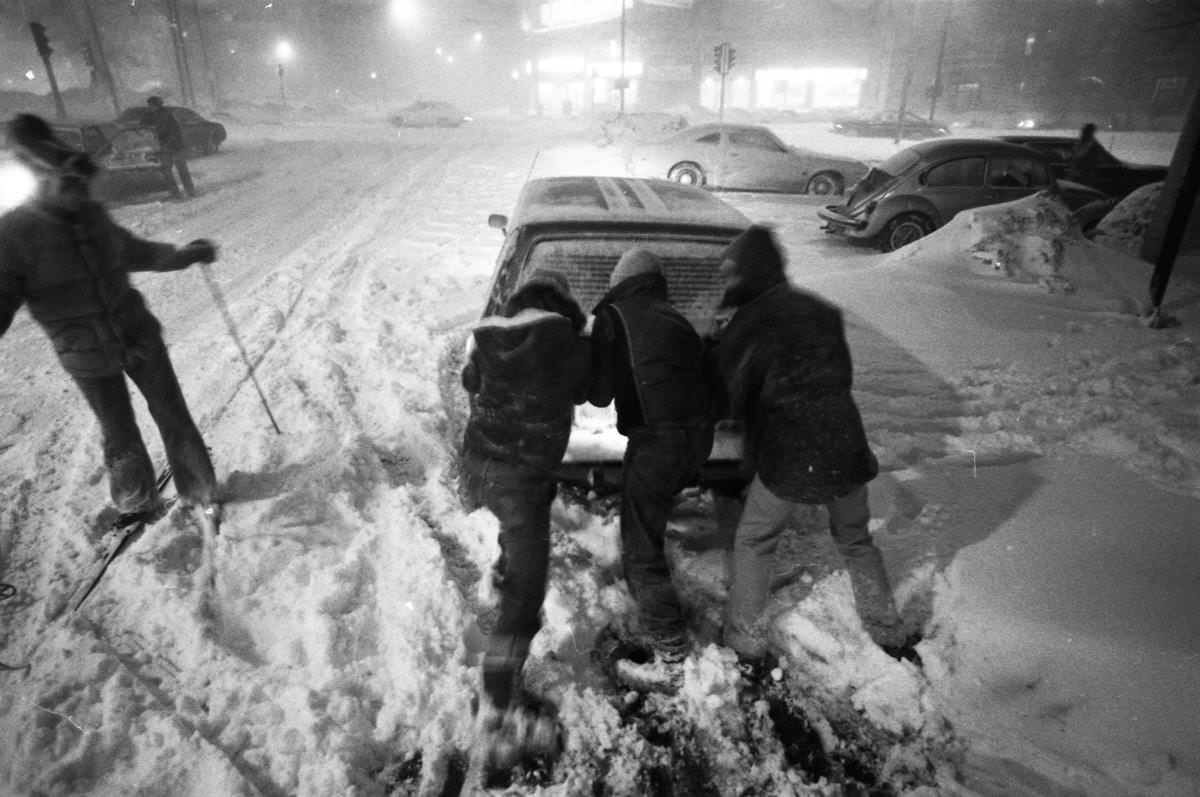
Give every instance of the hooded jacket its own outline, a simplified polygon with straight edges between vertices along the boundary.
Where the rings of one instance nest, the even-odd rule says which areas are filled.
[[[22,302],[47,333],[63,367],[75,377],[111,376],[163,345],[160,324],[150,312],[142,295],[130,284],[129,271],[168,271],[186,268],[191,260],[172,245],[143,240],[115,223],[100,204],[85,200],[76,212],[57,211],[29,202],[0,217],[0,336],[7,330]]]
[[[747,469],[756,472],[766,487],[781,498],[802,503],[825,503],[876,477],[879,467],[867,440],[859,412],[852,395],[852,363],[840,311],[823,299],[790,286],[784,273],[782,256],[767,230],[753,226],[731,245],[725,256],[731,264],[724,303],[737,311],[716,341],[714,355],[728,394],[730,416],[746,421],[745,461]]]
[[[588,339],[577,334],[568,318],[550,311],[528,308],[511,317],[491,316],[481,320],[473,331],[472,348],[462,375],[463,384],[470,395],[470,414],[463,443],[467,451],[546,474],[553,472],[560,464],[570,436],[575,405],[586,400],[589,379],[590,349]]]
[[[626,435],[641,426],[669,426],[700,428],[713,424],[712,400],[705,376],[703,347],[700,337],[690,323],[668,300],[666,279],[659,273],[641,273],[617,283],[596,306],[592,337],[595,349],[594,381],[589,401],[599,407],[615,400],[619,432]]]

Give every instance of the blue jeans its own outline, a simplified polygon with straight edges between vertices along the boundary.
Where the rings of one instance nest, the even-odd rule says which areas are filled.
[[[509,705],[532,640],[541,626],[541,611],[546,591],[550,546],[550,508],[557,490],[557,482],[547,474],[467,452],[464,456],[463,497],[468,509],[487,508],[499,521],[500,554],[491,574],[499,597],[498,618],[489,635],[483,663],[483,689],[494,705],[502,710]]]
[[[767,603],[774,571],[777,545],[796,504],[774,495],[756,475],[748,490],[734,540],[724,642],[746,658],[758,658],[766,653],[765,633],[759,623]],[[882,557],[869,531],[870,512],[867,486],[860,486],[826,504],[831,534],[850,574],[858,611],[868,632],[879,641],[883,632],[899,633],[899,621]]]
[[[623,569],[630,591],[637,605],[644,630],[650,638],[669,648],[685,644],[685,627],[680,603],[672,581],[664,550],[666,525],[677,494],[692,481],[712,446],[712,426],[704,429],[643,427],[629,433],[623,465],[620,527]]]
[[[185,503],[204,506],[216,500],[216,482],[212,463],[203,440],[190,414],[165,346],[160,345],[145,359],[129,363],[124,370],[142,394],[161,436],[178,494]],[[100,424],[105,465],[108,471],[112,501],[120,513],[150,510],[157,502],[156,475],[137,423],[124,373],[106,377],[73,377]]]

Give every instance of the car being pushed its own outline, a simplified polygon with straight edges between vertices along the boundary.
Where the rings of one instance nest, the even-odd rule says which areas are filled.
[[[868,166],[856,160],[823,154],[786,144],[764,125],[705,123],[684,128],[659,141],[635,145],[630,150],[627,161],[627,172],[637,177],[660,178],[715,189],[827,195],[836,195],[865,175]]]
[[[1168,166],[1133,163],[1118,158],[1097,142],[1098,154],[1095,175],[1087,184],[1116,199],[1122,199],[1135,189],[1147,184],[1165,181]],[[1072,170],[1071,157],[1076,141],[1075,137],[1046,135],[1003,135],[1001,140],[1026,146],[1046,156],[1057,178],[1081,180]]]
[[[1025,147],[992,139],[940,139],[917,143],[896,153],[874,168],[853,189],[843,202],[817,210],[827,233],[874,243],[886,253],[918,240],[948,222],[960,211],[1014,200],[1045,190],[1052,190],[1067,204],[1085,229],[1101,217],[1091,209],[1108,207],[1112,201],[1098,190],[1069,181],[1056,179],[1047,158]]]
[[[227,130],[221,123],[207,119],[192,109],[180,106],[163,106],[172,115],[180,125],[184,139],[189,151],[194,154],[206,155],[215,154],[227,138]],[[135,106],[126,109],[118,116],[117,123],[124,126],[148,126],[153,128],[153,115],[154,109],[148,106]]]
[[[743,214],[704,189],[663,180],[613,177],[570,176],[533,179],[522,187],[512,217],[493,213],[488,222],[504,234],[482,316],[497,314],[522,281],[541,270],[555,270],[567,276],[574,296],[586,313],[607,293],[609,278],[621,254],[634,247],[648,249],[661,259],[671,301],[703,337],[716,332],[722,285],[719,269],[723,250],[750,222]],[[585,404],[577,408],[567,451],[558,476],[567,483],[618,484],[626,440],[617,430],[614,406],[599,408]],[[438,377],[452,435],[458,445],[467,417],[467,398],[459,379],[466,352],[466,334],[452,337],[442,354]],[[717,425],[713,450],[699,477],[702,484],[726,484],[737,481],[743,447],[740,426],[724,421]]]
[[[457,127],[473,119],[456,106],[448,102],[432,101],[417,101],[389,115],[390,123],[398,127]]]

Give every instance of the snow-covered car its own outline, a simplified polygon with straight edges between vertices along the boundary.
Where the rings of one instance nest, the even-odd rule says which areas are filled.
[[[47,121],[55,136],[69,146],[87,153],[100,168],[100,173],[92,180],[92,191],[98,198],[108,199],[145,189],[160,190],[163,185],[159,148],[153,129],[142,125],[123,126],[107,121],[68,119],[57,119]],[[0,145],[7,147],[7,132],[0,139]]]
[[[775,133],[762,125],[705,123],[685,128],[659,141],[635,145],[628,152],[627,170],[633,176],[666,178],[677,182],[715,189],[831,195],[839,194],[867,173],[868,167],[860,161],[818,153],[784,143]]]
[[[451,103],[436,101],[418,101],[396,111],[389,116],[389,122],[398,127],[456,127],[473,120],[470,116]]]
[[[180,106],[165,106],[179,124],[189,151],[196,154],[207,155],[216,153],[227,137],[227,130],[221,123],[207,119],[192,109]],[[152,116],[154,109],[148,106],[135,106],[124,109],[117,119],[117,123],[124,126],[148,126],[153,127]]]
[[[904,112],[901,126],[901,114],[897,111],[884,111],[871,116],[861,117],[847,117],[834,120],[831,127],[835,133],[851,136],[876,137],[892,137],[898,135],[902,138],[911,139],[921,139],[949,135],[949,126],[941,122],[925,119],[912,112]]]
[[[1054,177],[1050,163],[1044,156],[1020,145],[990,139],[941,139],[917,143],[896,153],[869,171],[842,203],[818,209],[826,233],[873,242],[885,253],[913,242],[939,228],[963,210],[1011,201],[1046,189],[1056,192],[1073,212],[1088,213],[1089,223],[1100,219],[1091,217],[1090,209],[1111,204],[1111,200],[1096,189]]]
[[[665,180],[614,177],[568,176],[533,179],[524,185],[512,216],[493,214],[488,223],[505,234],[482,315],[496,314],[525,277],[542,269],[553,269],[565,274],[581,307],[589,313],[607,292],[610,275],[622,253],[635,246],[652,250],[662,260],[671,300],[703,337],[716,331],[722,286],[719,271],[722,250],[751,223],[742,213],[706,190]],[[614,407],[597,408],[586,404],[579,407],[559,478],[576,483],[617,483],[626,440],[617,430]],[[451,340],[443,354],[439,377],[443,400],[456,443],[467,418],[467,398],[459,380],[466,349],[466,336]],[[708,463],[701,471],[702,484],[736,480],[742,451],[740,426],[721,421]]]
[[[1116,199],[1121,199],[1135,189],[1147,184],[1165,181],[1168,166],[1127,162],[1115,156],[1097,142],[1099,153],[1095,176],[1088,184],[1093,187]],[[1071,155],[1077,138],[1070,136],[1036,135],[1003,135],[1001,140],[1026,146],[1046,156],[1057,178],[1067,178],[1071,167]]]

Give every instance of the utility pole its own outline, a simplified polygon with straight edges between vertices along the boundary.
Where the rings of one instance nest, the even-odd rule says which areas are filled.
[[[1175,325],[1176,321],[1163,313],[1162,304],[1169,279],[1173,270],[1200,192],[1200,88],[1193,91],[1188,112],[1158,200],[1157,210],[1144,235],[1139,254],[1142,259],[1155,264],[1149,288],[1151,308],[1146,318],[1146,324],[1152,328],[1163,328]]]
[[[934,82],[930,88],[930,100],[929,121],[934,122],[937,102],[943,90],[943,65],[953,5],[953,0],[946,0],[946,9],[942,27],[939,47],[936,62]]]
[[[191,76],[178,6],[178,0],[164,0],[165,9],[173,47],[180,87],[182,104],[195,105],[194,89]]]
[[[107,60],[99,28],[97,23],[89,0],[81,0],[81,4],[84,10],[89,37],[89,45],[97,72],[107,88],[111,98],[115,114],[119,115],[121,111],[118,89],[114,75]]]
[[[216,76],[209,57],[208,47],[199,5],[199,0],[193,0],[193,12],[196,22],[196,27],[199,43],[210,95],[210,99],[214,106],[220,107],[220,102],[218,94]]]
[[[626,75],[626,34],[627,30],[626,7],[626,0],[621,0],[620,31],[620,75],[618,80],[619,96],[619,115],[623,117],[625,113],[625,102],[628,79]]]
[[[48,41],[44,25],[40,22],[30,21],[29,26],[37,51],[44,64],[54,100],[57,114],[60,119],[67,116],[65,108],[53,69],[50,57],[53,51]]]

